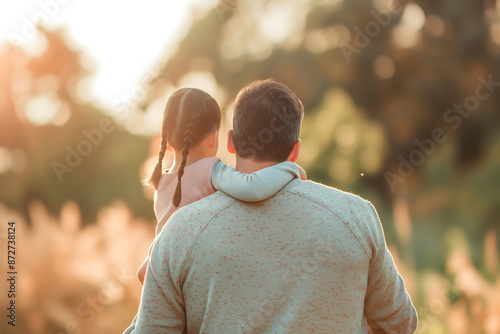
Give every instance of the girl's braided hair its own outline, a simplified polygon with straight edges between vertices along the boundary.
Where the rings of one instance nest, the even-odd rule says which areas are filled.
[[[184,173],[188,154],[191,147],[195,146],[208,136],[210,133],[219,129],[221,121],[221,111],[219,106],[215,100],[208,94],[198,89],[192,88],[183,88],[174,92],[169,99],[166,105],[162,124],[161,137],[161,145],[158,158],[158,162],[148,182],[152,186],[157,189],[160,182],[162,171],[162,162],[166,151],[167,143],[177,151],[182,150],[182,158],[180,166],[177,172],[178,181],[173,198],[173,205],[178,207],[181,201],[182,195],[181,179]]]

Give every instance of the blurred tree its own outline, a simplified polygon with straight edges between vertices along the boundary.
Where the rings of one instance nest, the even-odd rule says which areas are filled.
[[[35,57],[19,49],[5,45],[0,51],[0,144],[0,201],[25,213],[32,199],[41,199],[52,213],[57,214],[66,201],[75,201],[80,206],[84,222],[94,221],[98,209],[116,199],[121,199],[137,214],[152,218],[151,205],[144,195],[139,180],[139,167],[148,155],[149,143],[147,139],[132,135],[114,123],[104,112],[85,100],[84,80],[91,72],[82,66],[82,55],[68,47],[60,32],[43,32],[42,39],[45,45]]]

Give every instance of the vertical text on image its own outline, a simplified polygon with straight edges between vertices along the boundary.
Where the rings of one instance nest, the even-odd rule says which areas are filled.
[[[8,289],[7,296],[9,300],[7,311],[8,325],[15,326],[16,324],[16,295],[17,291],[16,286],[17,277],[16,262],[16,241],[17,236],[16,223],[13,221],[9,221],[7,224],[7,273],[6,271],[8,285]]]

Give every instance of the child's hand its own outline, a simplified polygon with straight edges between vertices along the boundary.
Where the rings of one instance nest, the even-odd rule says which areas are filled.
[[[298,167],[301,180],[307,180],[307,174],[306,172],[301,166],[297,165]]]

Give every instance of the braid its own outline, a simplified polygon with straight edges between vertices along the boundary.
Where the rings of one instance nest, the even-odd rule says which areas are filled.
[[[159,154],[159,159],[148,182],[148,184],[152,186],[156,189],[158,188],[159,182],[161,177],[162,169],[162,163],[166,150],[166,140],[167,142],[166,136],[167,138],[165,131],[162,131],[161,144],[161,148]]]
[[[187,161],[187,156],[189,153],[190,146],[192,141],[192,136],[195,129],[199,121],[197,115],[194,115],[189,124],[186,130],[184,139],[183,143],[182,156],[182,160],[179,168],[177,172],[178,181],[177,183],[172,202],[175,207],[179,206],[181,201],[182,195],[181,179],[184,173],[184,169]]]

